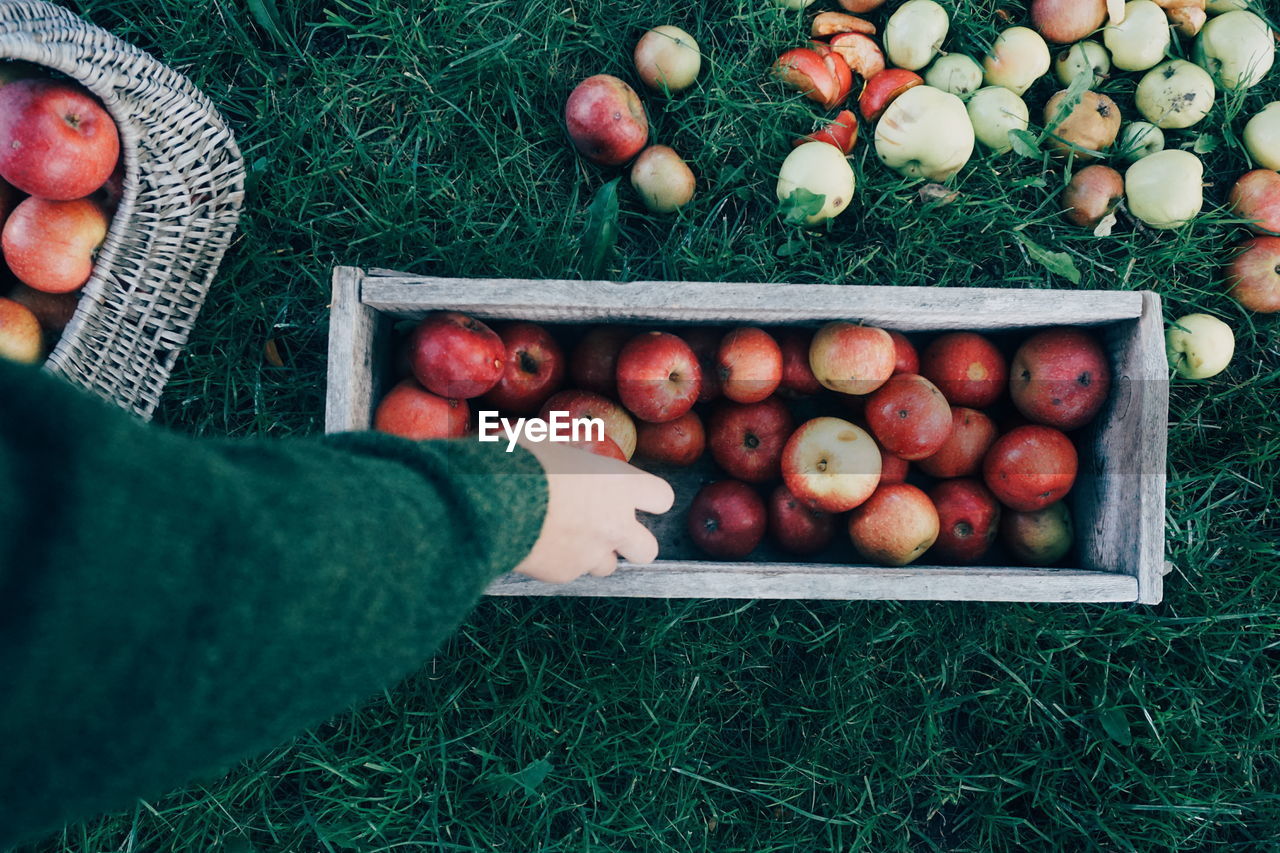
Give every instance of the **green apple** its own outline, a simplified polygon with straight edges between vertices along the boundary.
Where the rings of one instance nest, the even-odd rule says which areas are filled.
[[[954,95],[964,100],[973,94],[983,83],[983,70],[975,60],[965,54],[951,53],[937,58],[924,75],[924,83]]]
[[[1125,13],[1122,22],[1109,24],[1104,30],[1104,42],[1111,55],[1112,64],[1121,70],[1136,71],[1149,69],[1163,60],[1171,43],[1169,22],[1163,9],[1151,0],[1133,0],[1125,4]]]
[[[1206,5],[1206,11],[1211,15],[1217,15],[1232,11],[1243,10],[1248,10],[1251,4],[1249,0],[1207,0]]]
[[[1168,361],[1181,377],[1191,379],[1205,379],[1219,374],[1229,365],[1234,353],[1235,342],[1232,329],[1220,319],[1203,313],[1195,313],[1180,317],[1166,331],[1166,346]]]
[[[885,52],[891,64],[914,72],[927,66],[939,50],[949,30],[949,16],[945,9],[933,0],[908,0],[893,13],[886,24],[883,37]]]
[[[1215,93],[1213,80],[1205,70],[1198,65],[1181,59],[1175,59],[1160,64],[1143,76],[1136,89],[1135,96],[1138,110],[1150,122],[1163,129],[1182,129],[1194,125],[1206,116],[1213,105]]]
[[[990,53],[984,60],[984,79],[988,85],[1005,87],[1021,97],[1037,79],[1048,73],[1051,63],[1049,48],[1040,34],[1026,27],[1013,27],[1003,31],[997,36]]]
[[[876,125],[875,144],[877,154],[884,163],[904,176],[927,178],[934,181],[943,181],[957,173],[971,156],[975,138],[975,133],[963,102],[956,96],[928,85],[919,85],[907,90],[892,101]]]
[[[1260,82],[1271,68],[1274,60],[1274,42],[1270,29],[1264,20],[1249,11],[1231,11],[1214,18],[1205,25],[1197,38],[1194,51],[1195,61],[1209,72],[1221,88],[1231,91],[1247,89]]]
[[[1269,169],[1280,171],[1280,101],[1275,101],[1268,104],[1250,119],[1244,128],[1243,137],[1245,147],[1254,161],[1259,165]]]
[[[776,190],[778,201],[785,201],[798,189],[824,197],[820,211],[806,215],[806,225],[815,225],[834,217],[846,209],[852,200],[856,181],[853,170],[841,151],[829,143],[813,141],[797,146],[785,159],[780,169]]]
[[[691,86],[697,78],[701,65],[701,56],[698,44],[689,33],[672,25],[663,25],[654,28],[645,33],[638,42],[633,52],[633,60],[639,76],[646,86],[656,91],[679,92]]]
[[[1012,130],[1026,130],[1029,125],[1029,110],[1024,100],[1010,90],[997,86],[989,86],[976,91],[965,105],[977,140],[997,154],[1009,151],[1012,147],[1009,135]]]
[[[1114,147],[1120,157],[1129,162],[1135,162],[1145,157],[1163,150],[1165,145],[1165,138],[1162,130],[1149,122],[1138,121],[1129,123],[1123,126]]]
[[[1096,41],[1086,40],[1077,43],[1059,52],[1054,64],[1054,70],[1062,86],[1069,86],[1080,73],[1086,70],[1092,71],[1093,79],[1090,86],[1096,85],[1109,75],[1111,68],[1111,59],[1105,47]]]
[[[1171,229],[1183,226],[1198,214],[1203,206],[1203,164],[1193,153],[1180,149],[1170,149],[1152,154],[1139,160],[1129,167],[1125,175],[1125,191],[1129,212],[1152,228]]]
[[[1070,551],[1074,537],[1071,515],[1064,501],[1059,501],[1042,509],[1029,512],[1020,512],[1006,509],[1002,512],[999,527],[999,537],[1017,561],[1035,566],[1050,566],[1062,560]]]

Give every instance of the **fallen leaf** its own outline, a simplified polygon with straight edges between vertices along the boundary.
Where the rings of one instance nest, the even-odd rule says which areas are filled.
[[[1111,236],[1115,225],[1117,224],[1117,215],[1113,212],[1107,214],[1095,227],[1093,233],[1095,237],[1107,237]]]

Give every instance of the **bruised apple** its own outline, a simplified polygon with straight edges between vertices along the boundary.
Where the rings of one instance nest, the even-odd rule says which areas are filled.
[[[933,550],[945,559],[964,564],[974,564],[980,560],[995,540],[1001,515],[1000,506],[993,494],[977,479],[962,478],[949,480],[935,485],[928,494],[936,509],[939,519],[939,533]]]
[[[1213,105],[1215,94],[1214,84],[1208,73],[1199,66],[1184,60],[1175,59],[1164,62],[1147,72],[1137,86],[1135,97],[1138,110],[1149,122],[1163,129],[1183,129],[1196,124],[1207,115]]]
[[[405,379],[392,388],[383,398],[374,413],[373,425],[375,430],[414,440],[427,440],[459,437],[465,435],[469,427],[470,409],[465,400],[444,398],[427,390],[412,379]]]
[[[1062,90],[1050,98],[1044,108],[1044,122],[1051,130],[1047,142],[1050,147],[1062,152],[1073,151],[1081,158],[1092,158],[1114,143],[1121,127],[1121,114],[1115,102],[1109,96],[1090,91],[1084,92],[1080,101],[1059,121],[1059,115],[1065,104],[1067,90]]]
[[[648,139],[649,129],[647,116],[636,92],[623,81],[614,76],[602,74],[589,77],[578,84],[568,98],[565,108],[566,125],[573,144],[584,157],[600,165],[614,166],[626,163],[643,149]]]
[[[1109,76],[1111,68],[1110,56],[1105,47],[1093,40],[1084,40],[1060,51],[1054,62],[1054,71],[1060,83],[1064,86],[1070,86],[1076,77],[1087,70],[1092,76],[1091,86],[1098,85]]]
[[[1031,421],[1066,430],[1073,430],[1091,422],[1106,401],[1110,386],[1111,372],[1106,354],[1095,335],[1079,328],[1059,327],[1038,332],[1026,340],[1015,353],[1010,370],[1010,391],[1015,407]]]
[[[905,566],[915,561],[934,545],[939,533],[939,516],[930,498],[917,487],[903,483],[882,485],[863,503],[850,514],[848,522],[848,533],[855,548],[861,556],[871,562],[888,566]]]
[[[891,102],[876,125],[875,144],[877,155],[886,165],[907,177],[923,177],[933,181],[944,181],[957,173],[970,159],[975,139],[974,131],[964,104],[958,97],[927,85],[921,85],[908,89]]]
[[[919,460],[933,455],[944,445],[952,430],[952,417],[951,408],[942,394],[935,385],[917,374],[899,374],[892,377],[868,398],[865,415],[869,427],[881,446],[891,454],[908,461]]]

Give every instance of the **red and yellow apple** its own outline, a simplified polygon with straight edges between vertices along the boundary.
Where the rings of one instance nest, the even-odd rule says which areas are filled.
[[[634,90],[622,80],[610,75],[601,74],[586,78],[571,92],[565,107],[565,119],[569,135],[578,151],[589,160],[601,165],[612,166],[620,165],[632,159],[645,147],[649,132],[648,120],[643,106]]]
[[[855,549],[864,559],[880,565],[905,566],[915,561],[933,546],[939,535],[939,516],[933,503],[921,489],[906,483],[881,485],[864,503],[853,510],[848,519],[848,532]]]
[[[941,479],[976,476],[980,473],[983,459],[997,437],[997,428],[988,416],[982,412],[971,408],[955,406],[951,408],[952,430],[943,445],[932,455],[917,461],[917,466],[926,474]]]
[[[783,364],[782,351],[773,337],[763,330],[755,327],[743,327],[732,331],[721,340],[717,356],[717,373],[723,395],[730,400],[741,403],[752,403],[762,401],[774,393],[782,382]]]
[[[882,329],[840,321],[835,321],[823,326],[814,336],[809,355],[810,368],[816,378],[825,388],[845,394],[862,395],[869,394],[883,385],[893,374],[897,359],[893,338]]]
[[[1041,509],[1029,512],[1003,511],[999,526],[999,538],[1017,561],[1034,566],[1049,566],[1059,562],[1067,555],[1073,545],[1073,526],[1071,516],[1065,502],[1059,501]]]
[[[558,392],[548,399],[540,411],[539,416],[546,420],[552,412],[565,412],[570,419],[599,419],[604,424],[604,432],[621,450],[625,459],[629,461],[635,453],[637,442],[637,431],[634,421],[622,406],[603,396],[589,391],[571,389]]]
[[[623,405],[638,418],[645,421],[660,423],[676,419],[690,410],[698,398],[702,377],[698,360],[686,342],[677,336],[666,332],[652,331],[634,337],[622,348],[617,361],[617,385],[619,397]]]
[[[92,275],[96,252],[106,238],[109,222],[100,207],[88,200],[50,201],[32,196],[19,203],[9,216],[0,239],[4,260],[17,278],[33,288],[51,293],[65,293],[80,289]]]
[[[646,86],[656,91],[679,92],[691,86],[696,79],[701,67],[701,53],[697,42],[689,33],[673,25],[662,25],[647,31],[638,42],[633,52],[633,60],[639,77]]]
[[[22,363],[33,364],[39,361],[42,355],[43,341],[40,325],[35,315],[27,307],[7,298],[0,297],[0,358],[6,359]]]
[[[945,334],[931,342],[922,353],[920,374],[935,384],[950,404],[978,409],[993,405],[1004,392],[1008,377],[1008,370],[1004,356],[988,338],[974,332],[955,332]]]
[[[115,167],[120,153],[119,135],[114,121],[98,101],[77,85],[61,81],[32,79],[15,81],[0,87],[0,177],[27,194],[48,200],[69,201],[88,196],[104,184]]]
[[[1230,209],[1239,217],[1250,222],[1249,228],[1256,234],[1280,234],[1280,173],[1267,169],[1255,169],[1242,175],[1232,187],[1229,197]]]
[[[414,440],[427,440],[459,437],[465,435],[469,426],[470,410],[466,400],[444,398],[428,391],[411,378],[397,384],[384,396],[375,410],[373,424],[375,430]]]
[[[496,386],[503,375],[507,358],[507,349],[499,335],[483,322],[458,312],[440,311],[428,315],[411,333],[408,344],[410,365],[413,375],[425,389],[447,399],[468,399],[483,394]]]
[[[809,420],[794,432],[784,447],[781,467],[784,481],[793,494],[811,506],[829,512],[842,512],[856,507],[868,498],[879,483],[881,468],[880,452],[873,438],[864,430],[845,420],[824,416]]]
[[[1245,241],[1230,266],[1227,277],[1230,295],[1246,308],[1261,313],[1280,313],[1280,237],[1261,236]]]

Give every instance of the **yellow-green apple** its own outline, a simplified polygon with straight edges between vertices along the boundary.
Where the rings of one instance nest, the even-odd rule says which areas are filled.
[[[956,406],[951,408],[952,427],[949,436],[939,449],[932,455],[919,460],[916,464],[926,474],[941,479],[975,476],[980,473],[982,460],[997,437],[997,428],[988,416],[982,412],[971,408]]]
[[[566,102],[565,117],[568,132],[577,150],[589,160],[601,165],[615,166],[628,162],[644,148],[648,138],[648,119],[638,96],[628,84],[614,76],[602,74],[586,78],[575,87]]]
[[[1104,217],[1111,213],[1124,197],[1124,180],[1121,174],[1108,166],[1094,164],[1075,172],[1062,194],[1061,205],[1065,217],[1074,224],[1084,227],[1095,227]]]
[[[797,555],[806,556],[815,554],[825,549],[833,539],[836,526],[836,516],[813,508],[793,495],[785,484],[779,484],[772,492],[768,501],[768,529],[770,537],[784,550]]]
[[[848,533],[856,551],[865,559],[875,564],[891,566],[905,566],[915,561],[934,545],[939,533],[939,516],[931,500],[921,489],[907,483],[883,484],[863,503],[850,514],[848,521]]]
[[[858,124],[857,119],[853,112],[847,109],[841,111],[834,120],[828,123],[818,130],[804,137],[793,140],[793,147],[797,147],[808,142],[821,142],[834,146],[843,154],[847,155],[852,152],[858,135]]]
[[[1163,129],[1182,129],[1196,124],[1206,116],[1213,105],[1215,94],[1214,84],[1208,73],[1198,65],[1184,60],[1176,59],[1161,63],[1146,73],[1138,84],[1135,94],[1137,109],[1148,121]]]
[[[1109,23],[1103,34],[1104,43],[1110,53],[1113,66],[1124,71],[1140,71],[1153,67],[1164,59],[1171,42],[1168,20],[1163,10],[1152,0],[1132,0],[1125,4],[1123,21]]]
[[[868,398],[865,413],[867,423],[880,446],[892,454],[908,461],[918,460],[933,455],[943,446],[951,432],[953,424],[951,409],[943,395],[933,383],[918,374],[896,374]]]
[[[1230,266],[1227,278],[1230,295],[1246,308],[1261,313],[1280,313],[1280,237],[1262,236],[1245,241]]]
[[[1249,229],[1258,234],[1280,233],[1280,173],[1267,169],[1255,169],[1241,176],[1234,185],[1229,196],[1230,209],[1239,217],[1250,222]]]
[[[759,402],[744,404],[725,401],[711,413],[707,426],[709,451],[716,463],[734,478],[753,483],[763,483],[780,477],[782,451],[794,428],[794,424],[788,408],[775,396]]]
[[[1107,9],[1105,0],[1031,0],[1030,11],[1033,26],[1048,41],[1063,44],[1077,42],[1099,29],[1106,18]]]
[[[1274,61],[1275,46],[1271,30],[1264,20],[1250,11],[1233,11],[1213,18],[1204,26],[1196,40],[1194,51],[1195,61],[1209,72],[1218,85],[1225,90],[1236,91],[1247,89],[1262,81],[1270,70]]]
[[[1098,85],[1109,76],[1111,65],[1110,55],[1102,44],[1092,40],[1084,40],[1060,51],[1054,61],[1054,72],[1063,86],[1069,86],[1079,74],[1088,71],[1093,75],[1090,86]]]
[[[803,9],[812,4],[813,0],[774,0],[775,4],[785,9],[798,10]]]
[[[878,119],[895,99],[910,88],[924,85],[923,77],[913,71],[897,68],[891,68],[882,70],[867,80],[859,96],[859,109],[865,119],[872,122]]]
[[[687,518],[688,531],[696,546],[711,556],[724,559],[742,559],[751,553],[761,541],[767,528],[768,515],[765,503],[752,487],[736,480],[722,480],[705,485],[692,500]]]
[[[875,441],[865,430],[843,419],[823,416],[809,420],[793,433],[784,447],[781,466],[783,479],[791,492],[809,505],[827,512],[843,512],[858,506],[870,496],[879,482],[881,470],[881,456]]]
[[[635,335],[635,330],[624,326],[612,325],[595,327],[584,336],[574,349],[568,365],[571,383],[580,389],[607,396],[611,396],[616,393],[616,366],[618,354],[627,341]]]
[[[691,465],[701,457],[706,445],[706,434],[701,420],[695,412],[689,411],[680,417],[663,423],[640,422],[637,426],[637,444],[636,453],[640,456],[655,462],[683,467]]]
[[[997,154],[1009,151],[1012,147],[1010,132],[1016,130],[1026,130],[1029,125],[1029,110],[1024,100],[1012,91],[1000,86],[987,86],[974,93],[966,102],[966,109],[977,140]]]
[[[701,56],[698,43],[689,33],[674,25],[662,25],[649,30],[639,40],[633,52],[633,60],[640,79],[646,86],[657,91],[678,92],[690,87],[697,78],[701,65]]]
[[[946,9],[933,0],[907,0],[889,18],[884,30],[883,39],[886,54],[890,62],[896,66],[910,70],[918,70],[926,67],[938,52],[949,30],[950,19]]]
[[[883,53],[874,40],[862,33],[851,32],[834,35],[829,42],[830,49],[840,55],[854,74],[864,81],[868,81],[886,68],[886,61]]]
[[[823,387],[845,394],[863,395],[871,393],[884,384],[893,374],[896,362],[896,352],[893,338],[883,329],[836,321],[823,326],[814,336],[809,353],[809,364],[814,375]]]
[[[919,356],[915,347],[907,337],[901,333],[890,329],[888,333],[893,340],[895,351],[895,359],[894,374],[910,374],[919,373]]]
[[[41,327],[50,337],[54,337],[63,331],[70,321],[78,305],[81,293],[77,292],[63,293],[45,293],[18,282],[6,294],[8,298],[25,306],[35,314]]]
[[[1084,92],[1080,100],[1063,118],[1059,115],[1064,107],[1067,90],[1061,90],[1047,101],[1044,110],[1044,123],[1050,134],[1046,142],[1051,148],[1064,152],[1074,150],[1079,157],[1092,159],[1115,141],[1121,127],[1121,115],[1118,107],[1110,97],[1090,91]]]
[[[754,403],[765,399],[776,391],[782,381],[783,361],[781,349],[773,337],[763,330],[755,327],[742,327],[732,331],[721,340],[716,359],[717,373],[723,395],[731,401],[742,403]]]
[[[964,101],[981,87],[983,82],[983,69],[975,60],[966,55],[958,53],[950,53],[937,58],[925,73],[924,80],[926,84],[959,97]]]
[[[663,145],[654,145],[647,148],[639,155],[631,166],[630,179],[632,185],[647,208],[653,213],[670,213],[690,202],[695,190],[695,176],[685,161],[670,147]]]
[[[0,87],[0,176],[21,191],[45,199],[66,201],[86,197],[103,185],[115,167],[120,150],[118,131],[112,118],[94,98],[75,84],[52,80],[20,80]]]
[[[1015,559],[1022,563],[1034,566],[1049,566],[1059,562],[1067,555],[1073,544],[1073,527],[1070,513],[1065,503],[1060,501],[1038,510],[1029,512],[1006,511],[1002,514],[999,529],[999,538]]]
[[[1196,313],[1183,316],[1170,325],[1166,332],[1166,350],[1169,363],[1184,379],[1206,379],[1221,373],[1229,365],[1234,353],[1235,343],[1232,329],[1220,319],[1203,313]]]
[[[564,412],[571,419],[598,419],[603,422],[605,435],[614,441],[623,454],[624,458],[629,461],[635,453],[637,442],[637,431],[634,421],[622,406],[601,395],[585,390],[571,389],[558,392],[546,401],[539,414],[545,421],[554,412]]]
[[[1096,337],[1086,330],[1073,327],[1057,327],[1038,332],[1025,340],[1015,353],[1010,370],[1010,393],[1016,409],[1031,421],[1064,430],[1078,429],[1091,421],[1106,401],[1111,382],[1111,372],[1106,353]]]
[[[1116,153],[1124,160],[1132,163],[1163,150],[1165,145],[1165,138],[1162,130],[1154,125],[1144,121],[1136,121],[1123,125],[1115,146]]]
[[[1243,134],[1243,141],[1249,154],[1257,164],[1268,169],[1280,170],[1280,101],[1273,101],[1265,106],[1261,111],[1252,116],[1245,126]]]
[[[1182,149],[1167,149],[1142,158],[1129,167],[1125,174],[1125,192],[1129,212],[1152,228],[1173,229],[1188,224],[1203,208],[1203,164],[1195,154]]]
[[[1008,377],[1007,362],[999,350],[988,338],[974,332],[954,332],[942,335],[927,345],[921,357],[921,374],[935,385],[952,405],[976,408],[984,408],[995,403],[1004,391]]]
[[[519,322],[502,326],[498,332],[505,348],[503,372],[497,384],[483,396],[483,402],[487,405],[511,414],[522,415],[533,414],[562,385],[565,373],[565,358],[559,345],[543,327],[533,323]]]
[[[837,77],[836,65],[825,62],[822,54],[812,48],[793,48],[779,55],[772,68],[773,75],[786,86],[797,91],[827,108],[832,108],[841,101],[841,85]]]
[[[677,336],[666,332],[651,331],[634,337],[624,345],[617,359],[617,386],[619,398],[623,405],[640,420],[658,423],[674,420],[689,411],[697,400],[703,374],[696,357],[686,342]]]
[[[445,398],[467,399],[479,396],[496,386],[504,373],[507,351],[500,336],[481,321],[458,312],[440,311],[427,315],[411,333],[408,344],[411,372],[426,390]]]
[[[806,396],[818,393],[822,390],[822,386],[814,375],[809,364],[809,354],[813,337],[813,331],[802,329],[784,329],[776,335],[783,359],[780,390],[792,396]]]
[[[891,102],[876,125],[875,144],[877,155],[889,167],[908,177],[923,177],[933,181],[944,181],[957,173],[967,162],[972,153],[975,138],[974,130],[963,102],[956,96],[926,85],[909,88]]]
[[[833,218],[847,208],[852,200],[855,187],[855,174],[841,151],[823,142],[814,141],[795,147],[784,161],[780,169],[776,189],[777,198],[781,202],[787,201],[799,190],[823,198],[822,207],[817,211],[805,215],[805,225],[815,225]]]
[[[1254,4],[1254,0],[1206,0],[1206,11],[1211,15],[1218,15],[1237,10],[1247,10]]]
[[[32,196],[25,199],[15,207],[5,224],[0,240],[5,262],[16,277],[33,288],[52,293],[72,292],[83,286],[91,277],[97,250],[105,240],[109,223],[102,209],[90,200],[50,201]]]
[[[373,424],[375,430],[415,440],[428,440],[460,437],[466,434],[469,426],[470,410],[466,400],[444,398],[427,390],[412,379],[405,379],[398,383],[384,396],[375,410]]]
[[[990,86],[1000,86],[1008,89],[1021,97],[1037,80],[1048,72],[1051,62],[1050,51],[1043,38],[1033,30],[1026,27],[1013,27],[1000,32],[983,63],[985,81]]]
[[[25,306],[7,298],[0,297],[0,358],[31,364],[38,362],[42,354],[42,335],[39,323],[34,313]]]
[[[939,534],[933,547],[935,553],[947,560],[963,564],[976,564],[986,553],[996,538],[1001,512],[1000,506],[993,494],[978,479],[962,478],[948,480],[935,485],[928,494],[936,509],[939,520]]]
[[[1078,455],[1070,439],[1062,431],[1043,425],[1033,424],[1015,428],[997,439],[983,461],[983,481],[1000,502],[1011,509],[1024,512],[1039,510],[1062,499],[1070,490],[1075,481],[1078,467]]]
[[[698,402],[708,402],[721,396],[721,384],[717,372],[717,360],[720,344],[726,332],[722,329],[701,326],[680,330],[679,335],[690,347],[698,359],[702,374],[702,379]]]

